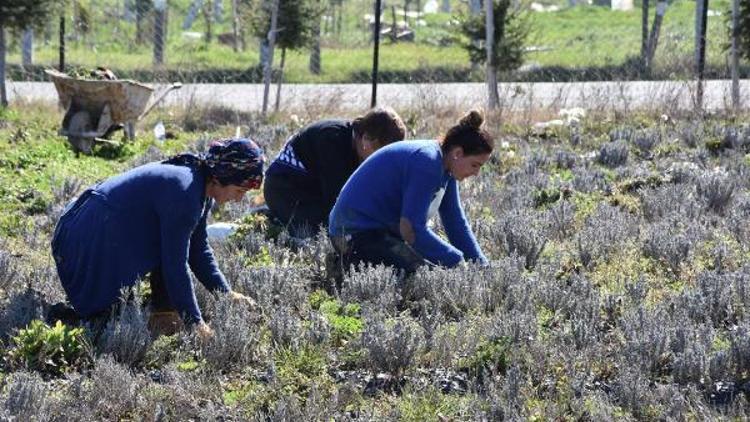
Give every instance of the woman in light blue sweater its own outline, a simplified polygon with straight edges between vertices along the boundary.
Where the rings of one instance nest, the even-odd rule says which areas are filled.
[[[450,129],[441,142],[432,140],[399,142],[383,147],[366,160],[347,181],[329,217],[329,235],[345,267],[363,262],[393,266],[411,273],[419,266],[433,264],[452,268],[465,260],[486,263],[487,259],[482,253],[469,225],[460,202],[458,182],[475,175],[489,158],[494,146],[494,138],[482,127],[483,117],[479,111],[472,110]],[[443,240],[428,227],[428,221],[438,212],[450,242]]]

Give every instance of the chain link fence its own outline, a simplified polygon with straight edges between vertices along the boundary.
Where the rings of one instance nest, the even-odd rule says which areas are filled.
[[[82,75],[99,66],[111,69],[119,77],[153,83],[254,84],[263,82],[263,58],[268,49],[257,28],[268,18],[257,11],[269,8],[275,0],[71,0],[63,13],[55,16],[45,27],[10,36],[8,74],[11,80],[46,81],[45,68],[59,68],[63,61],[66,73]],[[570,6],[571,0],[562,3],[549,1],[524,5],[531,30],[522,68],[500,75],[500,81],[543,82],[649,79],[691,80],[694,66],[694,1],[680,0],[671,3],[665,13],[651,72],[644,74],[640,58],[643,32],[640,3],[631,11],[611,11],[612,4]],[[465,16],[480,12],[483,4],[476,0],[382,0],[378,80],[382,83],[428,84],[485,81],[484,65],[471,63],[460,25]],[[331,84],[340,94],[326,100],[315,95],[295,101],[335,101],[353,88],[345,84],[368,84],[372,81],[374,18],[374,0],[279,0],[281,13],[288,6],[302,11],[297,22],[312,23],[312,36],[300,44],[274,50],[273,84],[283,80],[286,87],[282,99],[311,94],[295,91],[294,84]],[[716,2],[709,14],[708,31],[707,78],[726,78],[729,74],[726,50],[728,2]],[[240,95],[229,86],[211,91],[217,99],[229,95]],[[264,93],[258,88],[242,92],[255,102]],[[271,107],[278,97],[276,85],[271,91]],[[279,25],[278,35],[297,27]],[[628,1],[615,1],[615,7],[629,8]],[[368,90],[360,87],[357,95],[370,95]],[[369,104],[369,97],[362,100],[362,106]],[[430,92],[423,85],[419,92]]]

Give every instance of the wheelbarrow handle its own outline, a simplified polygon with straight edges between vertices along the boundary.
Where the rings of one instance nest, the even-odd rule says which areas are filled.
[[[139,120],[149,113],[157,104],[163,100],[168,93],[174,90],[181,88],[183,84],[181,82],[177,82],[172,84],[162,91],[157,96],[146,108],[137,119]]]

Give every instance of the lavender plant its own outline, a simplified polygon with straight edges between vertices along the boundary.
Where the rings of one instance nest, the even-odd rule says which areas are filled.
[[[401,316],[388,320],[383,314],[377,313],[365,315],[365,327],[361,337],[361,345],[367,352],[369,368],[377,372],[385,372],[399,377],[414,364],[423,343],[423,334],[420,326],[412,318],[405,316]]]
[[[607,259],[612,252],[620,249],[625,241],[638,235],[638,226],[635,218],[615,207],[600,203],[595,212],[586,219],[583,229],[576,234],[574,238],[579,259],[585,267],[590,268],[596,263]]]
[[[708,209],[722,215],[732,199],[735,188],[735,184],[730,175],[720,172],[714,172],[705,174],[698,178],[696,186],[696,192],[698,196]]]
[[[525,211],[511,211],[503,217],[502,221],[498,223],[496,228],[497,232],[496,236],[503,244],[506,252],[509,256],[516,255],[525,258],[525,268],[532,269],[535,265],[547,241],[547,236],[538,216]]]
[[[617,141],[605,144],[600,148],[597,160],[602,165],[612,168],[618,167],[623,165],[627,162],[629,153],[627,143],[621,141]]]

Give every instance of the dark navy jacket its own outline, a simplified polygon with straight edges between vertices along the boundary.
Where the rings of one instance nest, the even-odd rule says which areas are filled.
[[[229,287],[215,260],[212,250],[207,242],[206,219],[212,202],[205,197],[205,175],[202,170],[181,166],[157,163],[149,163],[113,177],[82,194],[65,212],[58,223],[52,245],[60,279],[71,303],[80,316],[86,317],[105,310],[117,301],[122,288],[131,286],[148,273],[157,269],[161,271],[171,303],[187,322],[197,322],[202,319],[189,272],[189,267],[200,282],[210,290],[228,291]]]

